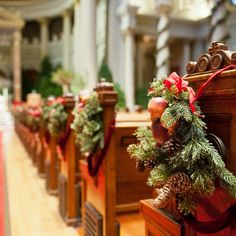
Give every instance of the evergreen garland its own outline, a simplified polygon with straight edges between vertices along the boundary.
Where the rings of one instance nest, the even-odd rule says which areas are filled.
[[[149,90],[149,95],[153,97],[157,96],[162,97],[167,101],[168,105],[164,111],[160,119],[162,126],[168,129],[174,124],[178,125],[170,135],[170,140],[160,145],[156,145],[156,142],[152,135],[151,129],[147,127],[142,127],[138,128],[135,134],[139,142],[138,144],[133,144],[128,147],[128,151],[132,158],[134,158],[140,163],[155,159],[155,165],[151,170],[147,184],[154,187],[163,195],[166,191],[170,178],[177,173],[186,174],[189,178],[191,182],[191,187],[185,191],[175,192],[176,201],[178,210],[183,214],[193,213],[196,209],[197,203],[200,198],[211,196],[215,189],[215,180],[219,179],[223,187],[226,188],[231,195],[236,199],[236,177],[226,169],[223,161],[218,152],[206,137],[206,125],[202,120],[200,108],[196,102],[193,104],[197,112],[193,113],[189,104],[190,100],[185,80],[180,87],[178,83],[166,84],[166,79],[162,79],[153,81]],[[177,148],[173,148],[173,143],[178,143]]]
[[[38,132],[40,127],[41,117],[41,111],[39,110],[33,110],[29,109],[27,113],[27,122],[28,126],[32,132]]]
[[[82,154],[91,153],[97,148],[102,148],[104,144],[104,137],[102,117],[102,108],[100,105],[97,93],[95,92],[87,99],[83,105],[81,103],[77,104],[73,112],[74,118],[73,122],[70,127],[75,131],[76,139],[76,143],[80,145],[80,150]]]
[[[44,105],[42,110],[43,124],[46,125],[47,128],[49,132],[52,136],[59,136],[65,128],[68,115],[65,109],[64,105],[58,102],[54,102],[53,104],[49,105]]]

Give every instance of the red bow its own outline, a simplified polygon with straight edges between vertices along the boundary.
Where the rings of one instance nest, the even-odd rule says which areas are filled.
[[[193,113],[196,111],[194,104],[193,104],[195,96],[195,92],[194,91],[191,87],[187,86],[188,84],[188,82],[186,81],[175,72],[174,72],[170,74],[169,77],[166,78],[163,83],[164,83],[164,85],[167,89],[171,90],[172,85],[175,85],[178,91],[177,90],[177,94],[179,94],[183,92],[184,91],[188,91],[189,103],[190,108]]]
[[[57,103],[64,105],[62,104],[65,104],[65,99],[61,97],[57,97],[55,100],[51,101],[48,102],[49,107],[50,106],[54,104],[58,104]]]
[[[31,116],[36,117],[40,117],[41,115],[41,114],[40,110],[29,110],[28,112]]]

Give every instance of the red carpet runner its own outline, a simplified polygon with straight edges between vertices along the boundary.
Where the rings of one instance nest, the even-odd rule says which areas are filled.
[[[0,132],[0,236],[3,236],[4,234],[4,168],[3,151],[2,136],[2,132]]]

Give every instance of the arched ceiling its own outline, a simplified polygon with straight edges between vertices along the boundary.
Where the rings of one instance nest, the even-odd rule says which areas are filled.
[[[22,17],[27,20],[38,19],[44,17],[51,17],[56,16],[60,14],[65,10],[69,8],[73,5],[74,1],[75,0],[0,0],[0,6],[4,7],[14,12],[19,12]]]
[[[210,15],[212,6],[213,6],[214,0],[172,0],[166,2],[171,2],[171,4],[172,10],[171,15],[173,18],[177,18],[189,20],[194,20],[192,21],[199,20],[205,18]],[[143,14],[149,14],[153,15],[158,14],[155,9],[156,3],[159,0],[128,0],[131,5],[135,5],[139,7],[138,13]]]

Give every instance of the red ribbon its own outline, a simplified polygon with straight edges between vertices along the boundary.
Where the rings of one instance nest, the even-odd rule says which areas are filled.
[[[65,100],[63,97],[58,97],[54,100],[50,101],[48,101],[48,105],[51,106],[51,105],[59,103],[60,104],[64,105],[66,101]]]
[[[68,118],[66,128],[64,134],[60,139],[58,143],[58,150],[59,148],[62,156],[63,151],[64,152],[67,142],[68,142],[71,131],[71,126],[70,128],[72,121],[73,123],[74,116],[72,114],[71,112]]]
[[[197,101],[202,94],[207,85],[215,78],[224,71],[231,69],[235,69],[236,67],[236,65],[229,65],[213,73],[208,79],[199,89],[195,97],[195,91],[191,88],[193,87],[186,86],[188,85],[188,82],[186,81],[175,72],[171,73],[164,81],[164,85],[167,89],[171,90],[172,85],[175,85],[178,91],[177,90],[177,94],[179,94],[184,91],[188,91],[189,105],[192,112],[193,113],[197,112],[196,111],[196,109],[194,105],[194,102]]]
[[[215,78],[224,71],[231,69],[235,69],[236,67],[236,65],[230,65],[228,66],[227,66],[217,71],[210,76],[206,82],[202,85],[201,86],[198,91],[197,94],[193,100],[194,103],[202,94],[207,85]]]
[[[190,215],[186,216],[182,215],[182,219],[184,220],[184,223],[188,225],[196,231],[201,233],[208,234],[216,233],[224,229],[228,226],[236,222],[236,203],[234,203],[224,212],[219,215],[215,220],[209,221],[203,222],[205,221],[199,221],[192,215]]]
[[[41,115],[41,111],[39,110],[28,110],[28,114],[34,117],[40,117]]]
[[[194,104],[193,104],[195,96],[195,92],[194,91],[191,87],[187,86],[188,85],[188,81],[186,81],[175,72],[173,72],[163,81],[164,85],[167,89],[171,90],[171,88],[174,84],[175,85],[178,91],[177,90],[177,94],[179,94],[183,92],[184,91],[188,91],[189,103],[189,105],[193,113],[194,113],[196,109],[195,108]]]

